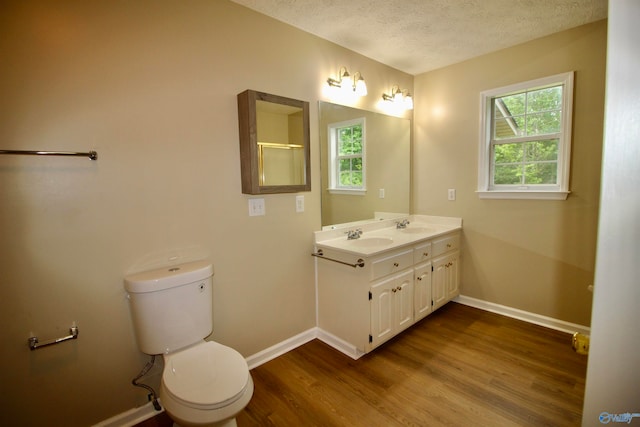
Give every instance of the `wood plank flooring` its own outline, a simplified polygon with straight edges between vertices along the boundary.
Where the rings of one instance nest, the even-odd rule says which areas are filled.
[[[255,384],[254,395],[249,405],[237,418],[238,427],[261,426],[559,426],[579,426],[581,421],[587,358],[571,351],[570,335],[455,303],[449,303],[403,333],[372,352],[355,361],[318,340],[314,340],[251,371]]]

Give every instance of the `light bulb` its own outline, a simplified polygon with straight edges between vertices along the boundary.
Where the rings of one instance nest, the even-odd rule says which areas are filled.
[[[368,92],[367,91],[366,83],[362,77],[360,77],[356,82],[355,91],[356,95],[361,96],[366,96]]]
[[[404,99],[404,101],[405,109],[410,110],[414,109],[412,97],[408,92]]]
[[[353,91],[353,86],[352,79],[348,72],[348,71],[345,70],[341,77],[340,83],[342,91],[346,93],[349,93]]]

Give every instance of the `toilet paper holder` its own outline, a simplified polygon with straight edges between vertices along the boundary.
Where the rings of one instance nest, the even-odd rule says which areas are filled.
[[[35,336],[28,338],[28,344],[31,350],[34,350],[43,347],[74,339],[77,339],[79,332],[77,325],[73,325],[70,329],[70,335],[64,337],[58,338],[43,342],[39,342],[38,338]]]

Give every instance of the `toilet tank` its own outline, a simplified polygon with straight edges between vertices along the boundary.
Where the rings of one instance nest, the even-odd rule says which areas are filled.
[[[212,332],[213,325],[212,314],[212,286],[213,266],[205,261],[197,261],[138,273],[125,277],[124,284],[128,295],[133,324],[139,349],[144,353],[151,354],[169,353],[203,340]]]

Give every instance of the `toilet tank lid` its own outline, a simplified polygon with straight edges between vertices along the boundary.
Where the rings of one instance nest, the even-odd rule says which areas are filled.
[[[213,268],[212,264],[206,261],[197,261],[188,263],[175,265],[137,273],[125,277],[125,288],[128,293],[142,293],[153,292],[188,284],[211,277],[213,274]]]

